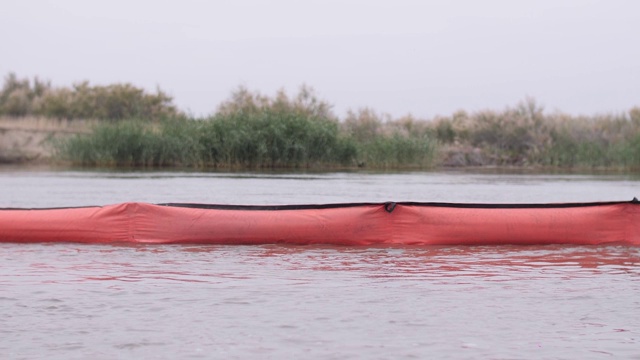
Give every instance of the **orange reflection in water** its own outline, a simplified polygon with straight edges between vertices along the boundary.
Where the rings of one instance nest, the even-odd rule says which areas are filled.
[[[562,278],[591,276],[600,273],[627,273],[640,276],[640,249],[635,247],[615,246],[577,246],[557,245],[535,246],[495,246],[363,247],[274,245],[248,246],[205,245],[166,245],[88,246],[84,245],[77,250],[85,254],[93,252],[92,261],[69,264],[67,269],[46,269],[46,271],[66,271],[81,274],[84,281],[117,281],[132,282],[146,280],[213,283],[226,279],[248,279],[258,273],[265,271],[296,276],[292,271],[337,272],[372,278],[432,278],[481,277],[495,280],[514,276],[532,278],[543,276],[551,272],[561,272]],[[33,263],[33,267],[45,271],[43,263]]]

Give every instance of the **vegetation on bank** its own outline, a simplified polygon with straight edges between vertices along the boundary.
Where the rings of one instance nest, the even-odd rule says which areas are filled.
[[[49,81],[43,81],[36,77],[31,81],[27,79],[19,79],[14,73],[10,73],[5,78],[4,86],[0,92],[0,116],[22,117],[27,116],[37,116],[60,119],[84,119],[119,120],[135,118],[154,119],[172,118],[181,115],[173,104],[170,96],[158,89],[155,94],[149,94],[145,90],[129,84],[115,84],[104,86],[92,86],[86,81],[75,84],[71,87],[53,87]]]
[[[133,120],[99,124],[90,136],[79,135],[59,144],[62,157],[80,165],[159,167],[170,166],[229,168],[302,168],[368,166],[379,168],[396,168],[404,166],[430,166],[435,152],[434,142],[424,134],[419,136],[404,134],[396,131],[386,134],[378,133],[363,137],[357,137],[344,131],[342,125],[330,111],[330,106],[325,102],[318,100],[310,89],[303,87],[295,97],[290,98],[282,91],[274,97],[268,97],[242,89],[235,92],[229,100],[221,104],[217,112],[209,118],[197,120],[173,119],[156,122]]]
[[[78,165],[93,166],[232,168],[333,168],[337,167],[404,168],[507,166],[514,167],[640,169],[640,108],[634,108],[625,113],[588,116],[575,116],[559,113],[548,114],[532,99],[526,99],[515,106],[499,111],[482,111],[470,114],[464,111],[427,120],[406,116],[395,119],[367,108],[349,112],[342,120],[332,113],[330,104],[317,98],[310,88],[304,87],[292,98],[282,91],[271,97],[240,88],[209,117],[204,119],[191,119],[179,112],[165,93],[149,94],[130,85],[90,86],[85,82],[70,89],[53,87],[36,79],[32,82],[20,80],[10,73],[0,94],[0,115],[35,115],[68,119],[86,118],[101,119],[91,132],[67,138],[56,145],[61,158]],[[65,107],[53,112],[44,111],[53,107],[41,105],[66,93]]]
[[[640,108],[634,108],[626,113],[589,116],[572,116],[560,113],[546,115],[542,108],[532,99],[527,99],[514,108],[508,108],[500,112],[490,111],[479,112],[471,115],[461,112],[432,121],[433,126],[440,144],[444,165],[457,166],[531,166],[565,168],[603,168],[640,169]]]

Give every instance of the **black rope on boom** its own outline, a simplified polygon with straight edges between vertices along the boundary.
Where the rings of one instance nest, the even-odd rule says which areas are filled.
[[[385,209],[388,213],[392,213],[395,208],[397,204],[398,203],[392,202],[386,202],[384,206]]]

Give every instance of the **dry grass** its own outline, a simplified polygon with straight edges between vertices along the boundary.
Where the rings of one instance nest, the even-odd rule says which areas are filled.
[[[50,82],[41,80],[36,77],[32,81],[28,79],[19,79],[15,73],[9,73],[0,92],[0,116],[13,116],[17,117],[32,116],[40,116],[61,119],[85,119],[118,120],[136,118],[150,120],[158,120],[171,117],[182,116],[173,103],[173,98],[159,89],[152,93],[127,83],[118,83],[105,86],[95,85],[90,85],[88,81],[77,83],[70,87],[53,87]]]
[[[0,117],[0,130],[7,131],[16,131],[18,130],[36,132],[78,134],[91,132],[91,128],[100,122],[96,120],[71,120],[57,119],[45,117],[28,116],[26,117],[6,117]]]
[[[640,108],[634,108],[625,113],[590,116],[573,116],[561,113],[545,114],[542,107],[535,103],[534,99],[527,99],[514,107],[499,111],[483,111],[472,114],[459,112],[450,117],[441,118],[432,122],[432,127],[441,145],[442,164],[448,166],[525,166],[565,168],[609,168],[636,169],[640,168]]]

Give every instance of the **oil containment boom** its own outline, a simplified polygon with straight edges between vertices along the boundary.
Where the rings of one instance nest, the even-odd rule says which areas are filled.
[[[348,203],[309,205],[225,205],[176,203],[160,204],[130,202],[104,206],[36,209],[12,208],[0,209],[0,242],[34,243],[39,242],[187,244],[318,244],[360,246],[437,245],[495,245],[502,244],[525,245],[558,244],[591,245],[614,244],[640,246],[640,202],[635,198],[631,201],[541,204],[481,204],[416,202]]]

